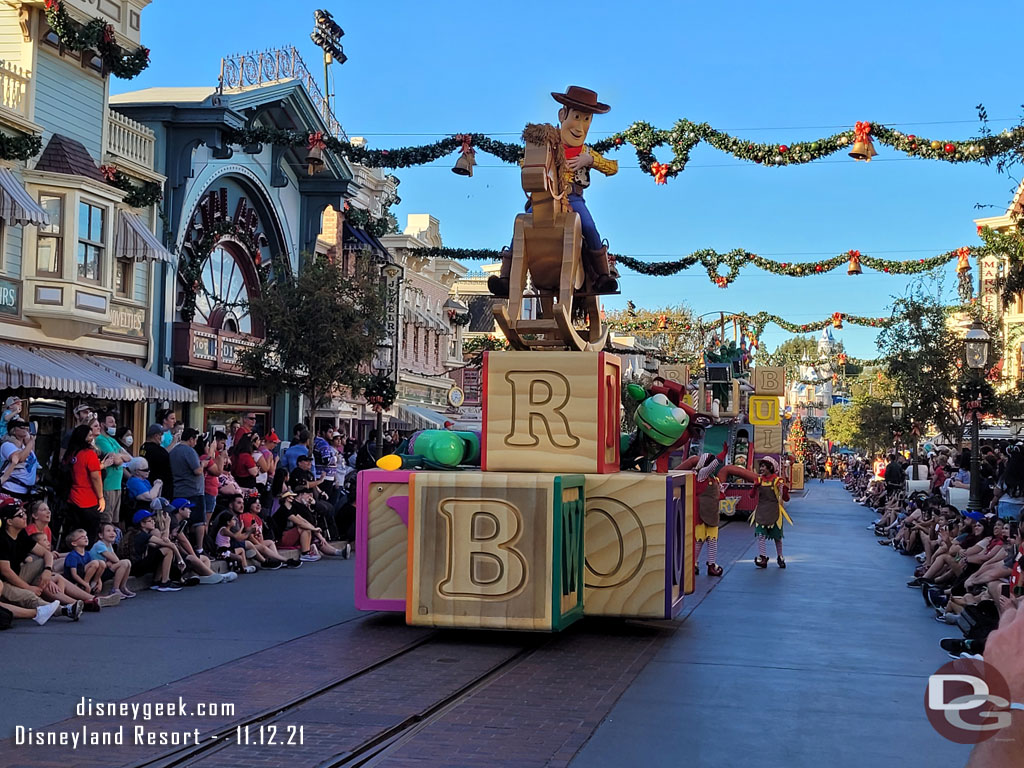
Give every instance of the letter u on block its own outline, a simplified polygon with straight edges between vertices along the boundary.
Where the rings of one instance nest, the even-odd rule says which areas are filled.
[[[543,430],[549,444],[564,449],[573,449],[580,445],[580,439],[572,433],[568,419],[562,412],[570,398],[570,387],[568,379],[559,372],[547,370],[542,371],[533,370],[529,371],[508,371],[504,377],[511,387],[511,432],[503,440],[507,446],[535,447],[542,443],[538,433]]]
[[[527,561],[520,551],[514,548],[524,528],[521,512],[513,505],[498,499],[450,499],[441,500],[438,509],[447,522],[447,567],[445,580],[438,585],[438,593],[444,597],[473,598],[490,601],[510,599],[522,591],[527,581]]]

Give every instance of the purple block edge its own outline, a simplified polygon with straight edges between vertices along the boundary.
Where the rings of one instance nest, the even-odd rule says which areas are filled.
[[[412,472],[407,470],[394,470],[369,469],[359,472],[357,479],[356,537],[354,595],[355,606],[358,610],[373,611],[405,612],[405,601],[390,599],[372,599],[367,596],[368,546],[368,509],[369,487],[376,482],[399,483],[404,482],[408,484]]]
[[[665,603],[665,619],[672,619],[682,611],[684,600],[684,583],[679,584],[680,592],[679,596],[674,602],[672,596],[672,583],[673,573],[672,560],[675,554],[674,545],[676,517],[675,519],[673,499],[675,487],[683,486],[685,490],[686,478],[685,474],[668,475],[666,482],[666,553],[671,553],[671,557],[667,558],[669,566],[666,570]],[[684,498],[683,507],[683,515],[686,515],[686,504]],[[685,552],[683,552],[683,567],[685,570]],[[685,579],[685,571],[680,578]]]

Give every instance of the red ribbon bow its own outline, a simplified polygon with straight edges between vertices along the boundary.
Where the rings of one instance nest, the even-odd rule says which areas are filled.
[[[473,152],[472,143],[472,134],[456,134],[455,139],[462,142],[460,152],[464,154]]]
[[[871,122],[859,121],[855,125],[855,132],[856,140],[864,142],[870,142]]]
[[[117,170],[116,166],[108,164],[100,165],[100,170],[104,178],[107,182],[111,182],[115,180],[117,174]]]
[[[965,272],[970,270],[969,256],[970,254],[970,248],[966,246],[963,246],[957,249],[956,253],[958,260],[956,269],[957,273]]]
[[[326,148],[326,144],[324,140],[323,132],[318,131],[310,134],[308,140],[307,149],[310,150],[317,148],[322,150]]]
[[[669,165],[655,161],[651,166],[651,171],[655,178],[656,184],[666,184],[667,174],[670,169]]]

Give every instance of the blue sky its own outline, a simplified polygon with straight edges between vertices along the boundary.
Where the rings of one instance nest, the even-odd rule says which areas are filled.
[[[594,89],[613,110],[593,120],[592,140],[642,119],[664,129],[683,116],[756,140],[789,143],[850,128],[859,120],[878,121],[924,137],[963,139],[977,133],[975,104],[984,103],[998,132],[1020,117],[1019,38],[1024,12],[1018,3],[971,4],[948,2],[856,6],[830,3],[595,2],[558,7],[547,2],[457,4],[395,0],[381,4],[251,0],[243,6],[195,0],[156,0],[143,13],[143,42],[152,49],[152,66],[134,81],[111,80],[113,93],[154,86],[216,85],[221,55],[295,44],[314,73],[321,70],[319,51],[309,40],[314,8],[326,7],[345,30],[346,65],[334,67],[337,115],[350,136],[363,135],[376,148],[421,144],[455,132],[473,131],[515,141],[526,122],[556,121],[557,104],[548,95],[573,83]],[[619,175],[596,177],[587,195],[590,210],[612,251],[658,261],[708,247],[721,251],[741,247],[783,261],[803,261],[852,249],[893,258],[918,258],[977,242],[972,219],[1004,211],[1016,181],[981,165],[957,166],[906,158],[883,148],[871,164],[856,163],[844,155],[802,166],[770,168],[744,163],[700,144],[685,171],[663,187],[641,172],[630,149],[618,150]],[[800,323],[838,312],[887,315],[891,295],[903,292],[907,279],[873,272],[851,278],[842,269],[822,277],[786,278],[746,267],[731,288],[719,289],[699,267],[669,278],[627,274],[609,308],[623,307],[628,298],[647,308],[685,302],[697,312],[768,310]],[[523,198],[516,169],[482,153],[471,180],[449,172],[455,156],[430,166],[398,170],[402,203],[395,211],[403,224],[407,213],[429,212],[439,219],[446,246],[498,248],[507,241]],[[874,330],[847,327],[835,333],[855,356],[874,356]],[[762,340],[772,348],[791,334],[771,325]]]

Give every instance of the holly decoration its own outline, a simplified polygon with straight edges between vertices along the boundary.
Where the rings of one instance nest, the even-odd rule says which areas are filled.
[[[113,186],[126,192],[123,202],[132,207],[139,208],[145,208],[162,200],[162,190],[160,185],[154,182],[145,182],[140,185],[134,184],[130,177],[114,165],[101,165],[100,170],[107,182]]]
[[[0,159],[25,161],[38,154],[42,149],[42,140],[40,136],[28,134],[19,134],[15,136],[0,133]]]
[[[260,256],[260,243],[253,239],[248,228],[228,219],[215,220],[209,231],[204,232],[198,243],[194,245],[187,244],[183,246],[179,261],[179,269],[178,276],[181,283],[191,288],[183,292],[183,302],[180,310],[182,322],[192,322],[195,316],[197,295],[202,292],[207,295],[212,306],[242,306],[242,303],[231,304],[206,290],[202,284],[202,272],[207,260],[218,243],[227,237],[238,241],[247,252],[253,255],[261,283],[265,281],[268,274],[267,268],[262,264]]]
[[[109,72],[122,79],[132,79],[148,67],[150,52],[148,48],[141,46],[130,52],[123,50],[117,45],[113,27],[103,19],[95,18],[83,25],[71,19],[61,0],[46,0],[44,11],[49,26],[58,37],[62,46],[67,49],[76,52],[95,50],[102,59],[105,71]]]

